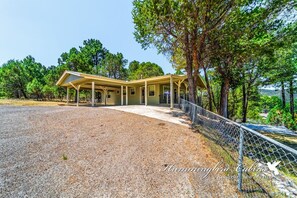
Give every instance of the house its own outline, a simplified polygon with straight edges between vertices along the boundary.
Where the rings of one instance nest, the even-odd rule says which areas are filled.
[[[178,104],[181,97],[186,98],[188,94],[188,83],[186,75],[167,75],[148,78],[137,80],[126,81],[122,80],[114,79],[97,75],[93,75],[77,72],[69,71],[65,71],[56,84],[57,86],[67,87],[67,104],[69,101],[69,89],[77,89],[77,107],[79,104],[79,91],[83,89],[86,90],[92,90],[92,98],[91,103],[93,107],[95,104],[102,105],[135,105],[139,104],[146,105],[150,105],[169,104],[172,109],[174,104]],[[201,89],[205,89],[206,87],[200,75],[198,81],[198,87]]]

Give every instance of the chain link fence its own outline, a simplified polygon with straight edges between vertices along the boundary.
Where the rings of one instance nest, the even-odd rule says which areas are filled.
[[[199,131],[212,140],[217,144],[231,156],[237,167],[237,177],[236,181],[239,191],[254,191],[255,189],[250,188],[250,184],[248,181],[253,180],[253,182],[260,186],[265,194],[297,197],[297,151],[292,148],[266,136],[221,116],[200,107],[181,98],[180,108],[188,115],[192,122],[197,127],[201,127]],[[254,168],[250,172],[245,167]],[[256,173],[255,170],[264,170]]]

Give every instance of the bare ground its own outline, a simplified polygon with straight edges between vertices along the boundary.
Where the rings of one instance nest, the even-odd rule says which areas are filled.
[[[22,197],[26,196],[33,197],[92,197],[225,197],[238,196],[234,186],[225,178],[216,179],[212,174],[202,180],[204,173],[174,172],[163,171],[166,165],[174,165],[178,167],[213,167],[218,161],[206,146],[201,135],[194,133],[187,127],[151,118],[104,108],[72,107],[30,107],[0,106],[0,197]]]

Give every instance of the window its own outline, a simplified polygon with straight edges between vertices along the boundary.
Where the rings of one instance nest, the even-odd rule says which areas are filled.
[[[130,95],[135,95],[135,88],[130,88]]]
[[[149,96],[155,96],[155,85],[150,85],[148,86]]]

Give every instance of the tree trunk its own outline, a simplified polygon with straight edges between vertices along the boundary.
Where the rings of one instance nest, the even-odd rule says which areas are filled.
[[[210,87],[212,98],[213,103],[216,110],[218,113],[218,106],[215,99],[214,93],[212,88]]]
[[[23,95],[27,100],[28,98],[24,90],[22,88],[21,91]]]
[[[281,84],[281,88],[282,102],[282,108],[285,108],[286,104],[285,93],[284,83],[282,80]]]
[[[193,76],[192,78],[192,74],[190,78],[189,79],[189,75],[188,75],[189,91],[189,101],[195,104],[196,104],[196,87],[193,86],[195,85],[193,81],[194,81]]]
[[[208,76],[206,69],[207,68],[203,66],[204,73],[206,85],[207,87],[208,98],[209,108],[210,111],[213,111],[213,101],[212,96],[211,89]]]
[[[220,113],[219,111],[220,115],[221,115],[227,118],[228,116],[228,97],[230,85],[229,79],[226,77],[225,76],[222,82],[221,89],[220,106]]]
[[[247,114],[248,100],[246,88],[245,81],[242,86],[243,99],[242,102],[242,122],[245,123],[247,119]]]
[[[290,80],[289,85],[289,87],[290,91],[289,89],[290,93],[290,113],[292,114],[292,118],[294,121],[294,93],[293,84],[293,80]]]

